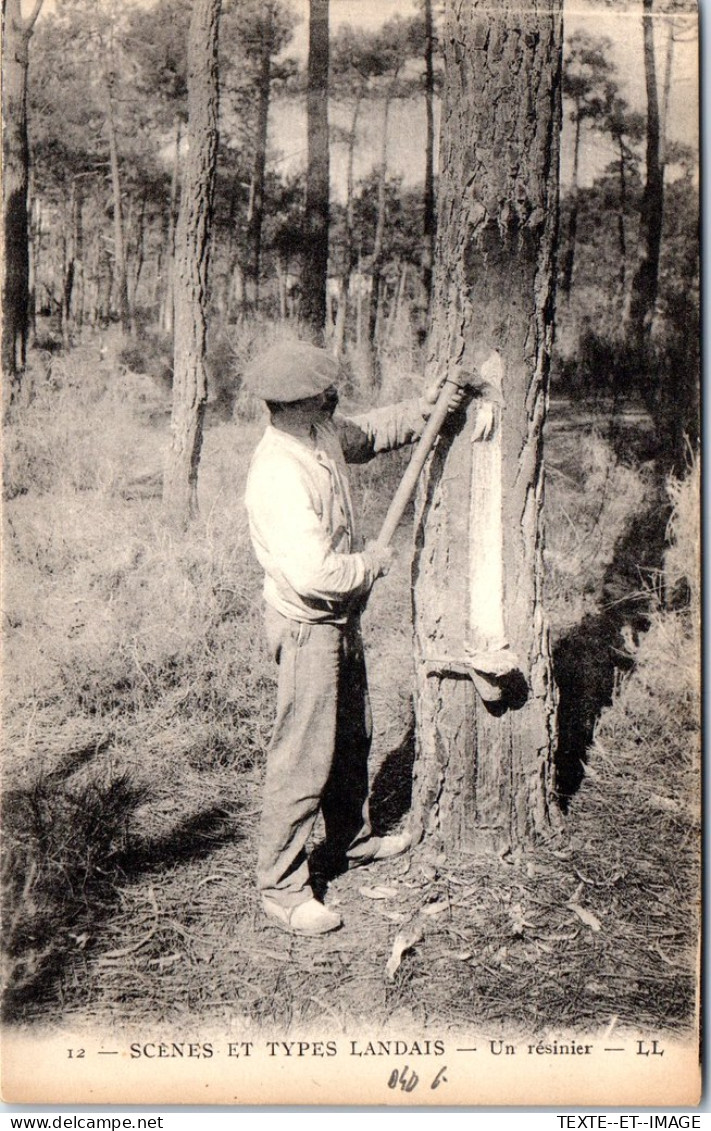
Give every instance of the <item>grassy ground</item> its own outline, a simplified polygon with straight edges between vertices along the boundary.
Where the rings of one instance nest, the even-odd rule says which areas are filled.
[[[614,454],[621,445],[584,416],[554,405],[548,436],[548,596],[562,693],[584,704],[582,724],[567,736],[559,774],[568,784],[564,842],[531,854],[523,871],[494,858],[434,858],[426,843],[407,859],[342,876],[329,887],[329,902],[341,908],[347,928],[322,941],[293,940],[265,923],[259,912],[253,877],[260,786],[276,681],[262,643],[260,577],[250,552],[241,501],[246,469],[262,424],[248,414],[207,428],[201,466],[201,519],[185,538],[163,524],[159,495],[167,394],[151,379],[122,374],[89,343],[39,375],[35,398],[6,430],[4,819],[6,1018],[23,1024],[51,1018],[70,1026],[178,1022],[230,1028],[238,1018],[287,1026],[329,1018],[336,1032],[361,1019],[385,1029],[404,1018],[443,1025],[504,1023],[530,1032],[621,1026],[683,1031],[694,1019],[698,875],[698,578],[691,567],[698,552],[693,483],[675,489],[675,542],[664,565],[650,527],[642,540],[637,526],[649,507],[662,516],[652,470]],[[374,594],[364,624],[374,711],[373,809],[381,829],[395,826],[407,807],[412,748],[408,530],[400,529],[398,567]],[[356,472],[356,495],[369,532],[375,532],[402,466],[401,455]],[[395,946],[403,951],[397,969],[387,967]],[[389,382],[400,393],[404,384],[396,372]]]

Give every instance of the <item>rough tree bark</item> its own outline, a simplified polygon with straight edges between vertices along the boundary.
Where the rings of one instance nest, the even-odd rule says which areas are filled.
[[[325,330],[327,309],[328,242],[329,220],[329,143],[328,118],[329,22],[329,0],[309,0],[309,46],[307,102],[307,139],[308,149],[301,289],[301,317],[311,328],[316,338],[321,338]]]
[[[562,25],[560,0],[531,0],[523,9],[517,0],[500,0],[494,12],[490,4],[447,0],[444,42],[445,69],[433,324],[429,342],[429,377],[474,370],[492,347],[504,362],[503,405],[495,407],[498,423],[492,439],[471,443],[471,421],[451,419],[430,460],[418,499],[414,588],[418,747],[413,794],[413,823],[416,834],[429,833],[446,851],[482,847],[515,854],[557,826],[552,758],[555,735],[555,696],[542,598],[542,430],[546,413],[555,279],[555,245],[557,237]],[[469,580],[478,576],[498,579],[501,629],[519,659],[521,674],[508,685],[503,704],[486,707],[469,678],[427,673],[430,657],[460,657],[464,647],[481,645],[469,602],[484,595]],[[477,412],[476,398],[466,416]]]
[[[197,476],[201,449],[204,411],[207,398],[207,376],[205,364],[207,327],[206,318],[208,271],[218,139],[218,34],[221,0],[194,0],[190,23],[188,49],[188,148],[175,241],[174,294],[174,365],[171,437],[164,478],[163,500],[175,523],[183,527],[197,511]]]
[[[2,334],[0,351],[7,398],[12,400],[19,388],[19,378],[25,364],[28,327],[29,289],[29,249],[28,204],[29,154],[27,126],[27,82],[29,43],[44,0],[36,0],[28,17],[23,19],[21,0],[3,0],[2,19],[2,187],[3,209],[2,244],[0,251],[0,269],[2,273]]]

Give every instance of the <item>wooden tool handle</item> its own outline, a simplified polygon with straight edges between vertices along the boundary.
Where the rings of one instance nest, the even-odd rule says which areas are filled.
[[[459,383],[448,377],[443,384],[437,400],[423,432],[413,453],[411,460],[391,502],[380,532],[375,542],[378,547],[383,548],[388,546],[409,502],[424,464],[433,447],[448,412],[452,391],[460,388]]]

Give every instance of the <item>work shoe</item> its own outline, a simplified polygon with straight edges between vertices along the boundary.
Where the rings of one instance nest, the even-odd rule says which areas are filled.
[[[367,844],[368,851],[361,856],[348,857],[348,865],[350,869],[366,866],[372,863],[388,860],[399,856],[408,851],[412,844],[412,836],[408,831],[399,834],[382,837],[373,837]]]
[[[337,913],[327,908],[313,897],[292,907],[285,906],[265,896],[262,901],[265,914],[281,929],[294,934],[308,936],[319,936],[342,927],[342,919]]]

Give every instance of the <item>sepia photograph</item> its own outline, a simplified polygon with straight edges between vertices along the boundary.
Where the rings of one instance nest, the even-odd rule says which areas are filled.
[[[1,338],[3,413],[2,668],[2,1098],[8,1104],[697,1106],[701,1098],[701,623],[699,10],[690,0],[2,0]]]

